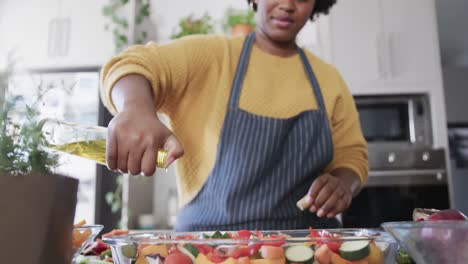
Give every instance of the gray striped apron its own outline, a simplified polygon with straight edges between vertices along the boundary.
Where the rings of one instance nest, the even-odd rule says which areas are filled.
[[[318,106],[318,110],[309,110],[291,118],[283,119],[262,116],[246,112],[239,108],[239,100],[243,83],[255,37],[253,33],[246,38],[238,64],[230,95],[227,111],[222,129],[214,167],[203,187],[194,199],[179,211],[175,228],[178,231],[185,231],[257,229],[261,230],[276,229],[298,229],[312,227],[327,228],[338,227],[337,219],[320,219],[310,212],[300,212],[295,203],[307,193],[313,181],[333,158],[333,145],[326,111],[319,85],[306,56],[302,50],[297,49],[314,93]]]

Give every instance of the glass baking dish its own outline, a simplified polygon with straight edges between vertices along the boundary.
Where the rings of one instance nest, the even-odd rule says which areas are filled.
[[[355,263],[364,264],[372,264],[395,263],[395,258],[398,247],[397,242],[385,231],[377,229],[339,229],[317,230],[311,230],[251,231],[246,230],[234,231],[196,232],[147,232],[104,238],[103,241],[111,246],[114,263],[131,264],[151,264],[156,263],[175,264],[209,264],[213,263],[236,264],[284,264],[288,263],[343,264]]]

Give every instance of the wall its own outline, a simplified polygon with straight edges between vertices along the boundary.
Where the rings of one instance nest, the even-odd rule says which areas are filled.
[[[463,67],[444,67],[443,71],[444,85],[446,98],[447,118],[448,123],[468,123],[468,106],[467,102],[468,94],[468,65]]]
[[[466,25],[468,25],[468,0],[436,0],[438,23],[443,65],[451,65],[468,66],[468,35],[466,29]]]
[[[438,22],[439,35],[441,50],[444,86],[446,97],[447,121],[450,123],[464,123],[468,122],[468,106],[465,98],[468,98],[468,35],[466,29],[466,25],[468,25],[468,0],[437,0],[436,3]]]

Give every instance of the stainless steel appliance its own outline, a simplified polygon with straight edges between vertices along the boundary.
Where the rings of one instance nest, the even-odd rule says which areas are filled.
[[[468,214],[468,201],[467,197],[468,181],[468,121],[463,123],[449,123],[449,127],[448,131],[450,147],[451,171],[452,189],[453,193],[452,197],[453,201],[453,207],[458,210],[462,211],[463,213]]]
[[[368,186],[378,186],[420,184],[445,184],[447,180],[445,150],[433,148],[433,137],[431,119],[431,111],[428,96],[423,94],[416,94],[412,95],[394,95],[360,96],[355,98],[356,104],[360,117],[361,126],[369,148],[369,163],[370,169]]]
[[[361,126],[369,147],[369,177],[365,187],[353,201],[350,207],[343,215],[343,226],[348,227],[379,227],[382,222],[411,220],[412,210],[417,207],[430,208],[449,208],[449,199],[447,183],[447,174],[446,149],[434,149],[429,97],[424,94],[414,94],[412,95],[385,95],[359,96],[355,97],[356,104],[360,117]]]

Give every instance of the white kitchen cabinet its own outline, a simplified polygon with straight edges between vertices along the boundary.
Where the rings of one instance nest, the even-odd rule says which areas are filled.
[[[330,24],[330,50],[332,63],[337,67],[353,93],[355,89],[360,88],[365,85],[372,85],[383,79],[382,59],[379,53],[379,47],[382,41],[381,20],[379,4],[376,0],[343,0],[338,2],[332,9],[329,20]]]
[[[383,32],[385,32],[385,45],[383,53],[386,57],[387,69],[387,79],[394,82],[412,82],[427,83],[440,80],[440,61],[436,18],[434,2],[430,0],[381,0],[383,13]]]
[[[59,1],[53,0],[3,0],[0,12],[2,19],[0,26],[0,35],[2,39],[0,46],[0,52],[4,54],[10,51],[14,51],[21,67],[31,68],[99,66],[114,53],[112,39],[112,33],[104,30],[105,19],[100,11],[107,0],[84,0],[80,1],[66,0]]]
[[[415,91],[430,84],[439,83],[441,79],[436,18],[433,0],[414,0],[410,1],[402,0],[341,0],[333,8],[330,16],[330,50],[332,62],[340,71],[353,93],[381,93],[392,92],[403,87],[411,87]],[[411,93],[412,89],[404,91]]]

